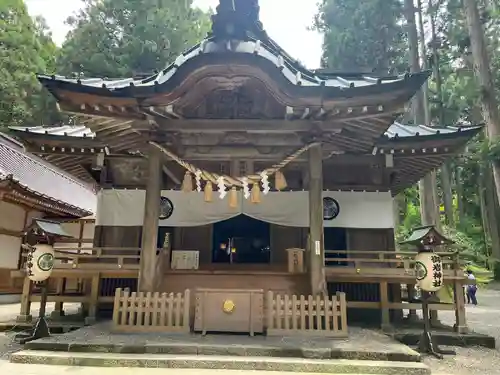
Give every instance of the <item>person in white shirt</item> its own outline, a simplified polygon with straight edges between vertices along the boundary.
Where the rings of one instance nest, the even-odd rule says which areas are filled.
[[[467,286],[466,292],[467,298],[467,303],[470,304],[477,305],[477,301],[476,294],[477,290],[476,279],[472,271],[473,270],[467,270],[467,277],[469,281],[469,283]]]

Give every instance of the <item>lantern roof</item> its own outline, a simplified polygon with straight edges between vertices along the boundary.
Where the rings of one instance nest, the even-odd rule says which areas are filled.
[[[32,223],[25,232],[27,233],[31,233],[35,235],[40,236],[56,238],[72,238],[73,236],[69,234],[64,230],[59,222],[42,219],[34,219]]]
[[[431,246],[438,246],[446,244],[452,244],[455,242],[446,237],[438,231],[434,225],[429,225],[413,228],[411,233],[409,237],[404,241],[399,244],[403,244],[424,245]]]

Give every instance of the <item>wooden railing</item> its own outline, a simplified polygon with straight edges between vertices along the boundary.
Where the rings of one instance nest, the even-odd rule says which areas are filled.
[[[319,296],[275,295],[271,290],[267,294],[267,335],[276,335],[280,336],[293,335],[304,335],[334,337],[347,337],[347,308],[345,294],[340,292],[333,296]]]
[[[371,276],[404,277],[413,278],[415,274],[415,258],[417,252],[376,251],[367,251],[349,250],[345,251],[331,250],[325,250],[325,265],[326,269],[335,268],[335,275],[348,275]],[[445,279],[464,278],[463,272],[460,271],[463,265],[459,258],[459,254],[455,252],[436,252],[441,256],[443,265]]]
[[[141,248],[111,247],[97,247],[95,248],[56,248],[54,251],[55,260],[54,269],[69,269],[92,270],[139,270]],[[158,249],[156,253],[165,254],[165,249]],[[27,253],[23,251],[23,256],[26,257]]]
[[[115,294],[113,313],[113,330],[119,332],[190,332],[190,291],[186,290],[183,294],[179,293],[175,294],[143,292],[134,292],[130,293],[129,290],[118,288]]]

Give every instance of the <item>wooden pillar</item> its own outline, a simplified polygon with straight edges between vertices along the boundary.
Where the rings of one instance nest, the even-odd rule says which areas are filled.
[[[454,297],[455,311],[455,316],[456,320],[455,325],[455,330],[459,333],[463,334],[468,333],[468,329],[466,321],[465,296],[465,292],[463,284],[460,282],[459,278],[462,272],[459,255],[460,254],[456,253],[453,259],[454,263],[453,265],[455,277],[456,278],[453,284]]]
[[[380,292],[381,322],[381,326],[382,330],[391,330],[390,315],[389,303],[388,288],[388,281],[384,281],[380,283]]]
[[[31,309],[31,300],[32,282],[27,276],[24,279],[20,309],[20,313],[17,318],[17,322],[29,322],[32,320]]]
[[[321,144],[317,144],[309,149],[309,222],[309,244],[308,248],[309,252],[308,261],[311,284],[311,291],[312,295],[327,293],[324,269],[324,238],[323,215],[323,199],[322,195],[323,189],[322,151]]]
[[[465,296],[464,286],[458,281],[455,281],[453,286],[454,292],[455,316],[456,320],[455,325],[455,329],[458,333],[463,334],[468,333],[468,327],[466,321]]]
[[[148,177],[146,189],[141,252],[139,279],[139,291],[150,292],[159,291],[161,281],[161,277],[157,273],[156,260],[157,262],[157,251],[158,229],[160,209],[161,187],[161,151],[152,145],[149,145],[148,156]]]
[[[95,323],[97,319],[97,314],[99,298],[100,274],[101,273],[97,273],[92,276],[91,282],[90,295],[88,315],[85,319],[85,323],[90,325]]]
[[[407,284],[408,298],[408,302],[411,303],[415,298],[415,284]],[[410,321],[416,321],[418,320],[417,311],[414,309],[409,309],[409,312],[407,316],[407,320]]]
[[[55,303],[55,307],[51,314],[51,318],[56,319],[60,318],[65,315],[64,314],[64,302],[60,301]],[[56,295],[59,296],[63,296],[65,292],[67,279],[62,277],[57,279],[56,288]]]

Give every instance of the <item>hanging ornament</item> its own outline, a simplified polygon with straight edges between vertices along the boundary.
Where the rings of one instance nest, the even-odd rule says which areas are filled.
[[[230,191],[229,204],[230,208],[236,208],[238,207],[237,196],[237,191],[236,187],[232,187]]]
[[[419,252],[415,258],[415,269],[417,284],[422,290],[432,292],[438,291],[443,285],[443,265],[440,256],[432,252]]]
[[[195,174],[196,189],[198,193],[202,191],[201,182],[202,171],[201,170],[197,170]]]
[[[252,203],[256,204],[261,202],[260,199],[260,188],[258,183],[254,183],[252,188],[251,195],[251,203]]]
[[[261,176],[262,190],[263,194],[266,195],[269,193],[270,189],[268,176],[265,170],[259,175]]]
[[[171,248],[170,237],[170,233],[168,232],[166,233],[165,234],[163,244],[163,249],[169,250],[170,252]]]
[[[213,187],[211,182],[209,181],[208,181],[205,186],[204,191],[204,198],[205,202],[212,202],[213,200]]]
[[[245,177],[242,179],[243,189],[243,194],[245,199],[249,199],[251,195],[250,192],[248,181],[248,179],[249,178]]]
[[[286,189],[287,185],[287,183],[286,179],[284,175],[281,171],[277,171],[275,174],[275,186],[274,186],[276,190],[281,190]]]
[[[221,176],[217,179],[218,186],[218,190],[220,199],[224,199],[227,194],[226,187],[224,182],[224,178],[225,177]]]
[[[35,282],[40,282],[45,280],[49,278],[52,272],[54,265],[54,250],[52,246],[45,244],[38,244],[32,248],[29,253],[26,265],[28,278]]]
[[[186,171],[183,182],[182,187],[182,191],[185,192],[192,192],[193,190],[192,177],[190,172]]]

